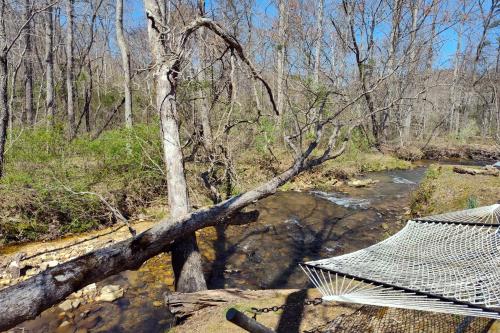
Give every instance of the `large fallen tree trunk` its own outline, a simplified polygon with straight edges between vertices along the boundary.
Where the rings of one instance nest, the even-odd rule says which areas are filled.
[[[290,168],[281,174],[255,189],[229,199],[209,208],[198,210],[176,220],[165,219],[150,229],[134,237],[102,249],[97,250],[49,269],[18,284],[7,288],[0,291],[0,330],[6,330],[22,322],[33,318],[44,310],[64,300],[67,296],[89,284],[125,270],[139,268],[144,261],[167,250],[170,245],[174,240],[203,228],[227,222],[229,218],[251,203],[275,193],[276,189],[304,169],[304,158],[299,160]]]
[[[452,170],[456,173],[462,174],[477,175],[486,175],[497,176],[497,178],[500,174],[500,171],[497,169],[493,167],[484,167],[479,169],[477,168],[470,168],[458,166],[454,166]]]

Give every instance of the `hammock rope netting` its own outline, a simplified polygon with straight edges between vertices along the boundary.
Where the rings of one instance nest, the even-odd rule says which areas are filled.
[[[402,230],[381,242],[359,251],[335,257],[303,263],[301,267],[326,301],[345,302],[410,310],[414,312],[429,311],[436,313],[496,319],[500,319],[500,203],[489,206],[409,220]]]
[[[494,320],[488,318],[476,317],[468,317],[423,311],[371,306],[366,305],[349,314],[342,314],[329,322],[304,333],[416,333],[487,333],[493,324]]]

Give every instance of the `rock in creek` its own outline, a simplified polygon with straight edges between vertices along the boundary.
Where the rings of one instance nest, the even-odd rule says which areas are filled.
[[[54,267],[58,265],[60,263],[56,260],[52,260],[48,262],[47,263],[48,267]]]
[[[367,178],[369,179],[362,179],[364,180],[359,179],[355,179],[348,181],[348,185],[354,187],[365,187],[374,184],[378,183],[380,181],[371,179]]]
[[[18,252],[20,253],[15,254],[13,258],[8,267],[8,271],[13,279],[19,278],[21,275],[21,260],[23,260],[26,255],[26,253],[22,252]]]
[[[8,268],[8,270],[12,278],[18,278],[21,276],[21,272],[20,268],[19,263],[18,261],[14,261],[12,262],[11,262]]]
[[[73,308],[72,305],[72,301],[70,300],[66,300],[60,304],[59,305],[58,307],[62,310],[66,312],[67,311],[71,310]]]
[[[62,311],[66,312],[79,307],[82,302],[82,300],[80,299],[68,299],[58,305],[58,306]]]
[[[102,288],[100,294],[96,299],[96,301],[100,301],[111,302],[122,297],[123,297],[124,293],[123,289],[118,285],[107,285]]]

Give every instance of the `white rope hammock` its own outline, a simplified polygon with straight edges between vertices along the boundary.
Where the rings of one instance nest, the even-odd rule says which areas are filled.
[[[500,319],[500,203],[490,206],[410,220],[401,231],[381,242],[369,247],[346,255],[305,263],[300,266],[322,294],[324,300],[356,303],[446,313],[469,316],[476,316]]]

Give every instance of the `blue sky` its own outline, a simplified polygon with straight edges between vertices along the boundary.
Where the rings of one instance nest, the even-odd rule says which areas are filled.
[[[457,37],[456,26],[445,30],[439,37],[441,47],[439,51],[436,55],[434,66],[439,68],[448,67],[452,65],[454,55],[456,51],[457,43]],[[126,25],[133,27],[145,26],[146,19],[142,0],[130,0],[125,2],[126,9],[125,14]],[[271,20],[277,16],[277,9],[275,5],[275,1],[269,0],[256,0],[255,8],[258,13],[255,23],[257,25],[267,25],[268,22],[258,22],[264,18]],[[206,9],[209,13],[213,7],[217,2],[213,0],[206,0]],[[456,0],[450,0],[447,4],[451,13],[452,8],[457,6]],[[490,32],[498,35],[498,30]],[[462,48],[466,44],[464,39]],[[468,27],[473,29],[480,27]],[[486,9],[488,9],[488,4],[486,4]]]

